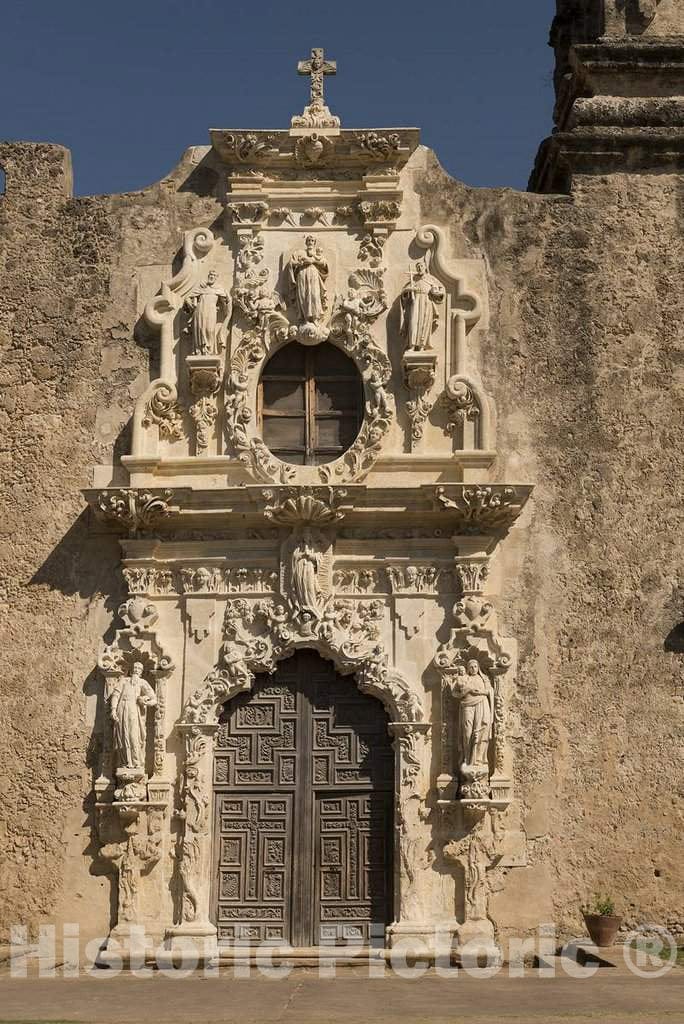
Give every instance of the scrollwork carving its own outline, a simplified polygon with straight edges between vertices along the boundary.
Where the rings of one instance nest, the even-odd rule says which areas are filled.
[[[359,688],[376,696],[384,702],[394,721],[422,721],[424,714],[420,697],[398,673],[389,667],[388,658],[380,642],[378,625],[383,613],[382,602],[375,600],[349,602],[332,597],[318,618],[302,619],[288,610],[284,602],[273,601],[249,603],[245,599],[229,602],[224,619],[224,640],[218,667],[205,680],[203,684],[187,701],[181,719],[187,723],[210,723],[216,720],[217,707],[232,695],[251,686],[255,672],[272,672],[278,662],[300,647],[310,647],[332,660],[341,674],[355,673]]]
[[[382,163],[386,163],[396,160],[400,144],[400,138],[395,132],[385,136],[381,135],[376,131],[356,134],[356,142],[360,150],[374,161]]]
[[[185,922],[192,922],[197,919],[199,907],[199,888],[202,878],[202,850],[208,840],[209,820],[209,798],[207,794],[207,784],[203,770],[203,759],[209,743],[209,737],[200,729],[190,729],[185,731],[185,757],[182,798],[182,808],[178,815],[184,824],[178,855],[178,863],[182,886],[182,898],[181,919]]]
[[[158,492],[142,490],[121,488],[119,489],[99,492],[96,503],[96,509],[102,517],[118,524],[133,532],[137,532],[152,527],[172,513],[172,509],[169,503],[173,493],[169,488]]]
[[[146,404],[142,420],[143,427],[148,427],[154,424],[158,425],[160,437],[164,437],[170,440],[178,440],[184,436],[182,409],[179,404],[176,387],[166,382],[160,381],[150,395]]]
[[[526,486],[512,487],[501,485],[471,486],[453,485],[449,487],[440,486],[435,489],[434,496],[437,506],[457,516],[457,531],[466,534],[473,534],[507,530],[519,515],[529,495],[531,488]]]

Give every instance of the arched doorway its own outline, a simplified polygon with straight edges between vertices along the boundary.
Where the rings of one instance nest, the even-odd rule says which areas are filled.
[[[221,713],[216,739],[214,769],[215,817],[214,904],[219,943],[288,943],[298,946],[381,940],[392,917],[394,755],[388,730],[388,717],[380,701],[359,692],[352,679],[339,676],[332,664],[312,651],[302,650],[280,664],[273,675],[257,675],[253,689],[227,701]]]

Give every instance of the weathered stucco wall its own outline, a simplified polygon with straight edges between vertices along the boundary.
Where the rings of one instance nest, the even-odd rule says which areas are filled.
[[[681,905],[684,874],[678,850],[682,826],[682,655],[671,651],[668,637],[683,618],[682,581],[681,479],[683,475],[682,302],[681,295],[683,179],[678,175],[578,177],[572,197],[543,197],[512,192],[469,189],[449,180],[429,157],[421,188],[424,221],[440,216],[451,223],[454,249],[460,255],[485,255],[492,307],[491,329],[483,342],[483,371],[498,410],[499,480],[533,480],[536,486],[524,553],[503,544],[501,552],[510,559],[505,631],[519,638],[517,784],[524,797],[529,866],[514,869],[490,907],[501,928],[554,919],[564,928],[578,927],[578,902],[597,889],[613,893],[629,921],[654,920],[684,929]]]
[[[502,614],[503,631],[521,643],[516,702],[516,789],[524,802],[528,865],[493,871],[492,914],[500,929],[518,932],[548,919],[576,929],[579,898],[599,887],[613,892],[630,919],[681,925],[682,864],[677,855],[681,825],[681,655],[666,651],[666,639],[684,614],[676,577],[682,566],[681,513],[681,369],[681,178],[669,175],[577,177],[571,198],[469,189],[445,176],[428,150],[415,184],[421,194],[423,222],[449,223],[454,256],[486,258],[492,321],[481,343],[483,376],[497,408],[500,463],[492,479],[535,482],[534,499],[511,544],[503,544],[508,582]],[[94,661],[122,594],[117,541],[86,517],[79,489],[91,485],[90,468],[128,450],[127,423],[156,351],[139,323],[136,273],[147,264],[156,275],[159,250],[176,251],[183,230],[213,221],[222,209],[212,196],[214,182],[187,157],[168,179],[137,195],[70,199],[68,155],[57,146],[0,145],[0,163],[7,170],[7,194],[0,201],[2,287],[0,301],[3,461],[3,648],[6,658],[0,698],[0,839],[6,852],[0,871],[2,934],[16,921],[77,920],[103,936],[111,923],[110,881],[99,870],[90,828],[95,698]]]

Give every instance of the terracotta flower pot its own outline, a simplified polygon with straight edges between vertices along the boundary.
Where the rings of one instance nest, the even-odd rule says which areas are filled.
[[[606,947],[614,944],[617,933],[622,922],[622,917],[618,916],[613,916],[583,913],[585,924],[588,932],[593,942],[599,947]]]

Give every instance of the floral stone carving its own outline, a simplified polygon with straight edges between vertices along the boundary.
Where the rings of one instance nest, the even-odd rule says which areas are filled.
[[[387,707],[393,721],[423,721],[424,715],[421,698],[396,671],[390,668],[388,657],[379,640],[378,619],[383,610],[379,601],[350,601],[331,598],[320,615],[303,618],[289,611],[284,603],[240,600],[229,602],[225,615],[223,644],[218,668],[207,677],[202,685],[187,701],[181,719],[187,724],[216,722],[217,707],[231,696],[251,686],[255,672],[273,672],[279,661],[290,656],[298,647],[312,648],[331,660],[342,675],[355,673],[360,690],[376,695]]]

